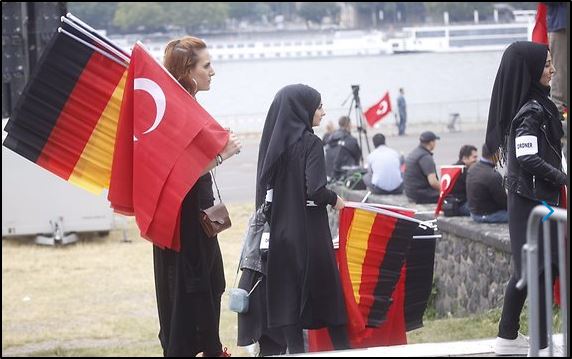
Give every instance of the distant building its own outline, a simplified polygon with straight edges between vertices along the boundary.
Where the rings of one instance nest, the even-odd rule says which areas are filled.
[[[345,2],[338,3],[341,9],[340,14],[340,27],[344,29],[351,29],[356,28],[358,24],[357,17],[357,11],[354,4]]]

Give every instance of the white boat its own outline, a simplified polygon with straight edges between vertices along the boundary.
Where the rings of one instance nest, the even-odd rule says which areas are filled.
[[[294,58],[305,58],[343,56],[354,56],[381,55],[388,54],[390,49],[381,32],[375,31],[371,32],[359,31],[339,31],[328,34],[309,34],[301,36],[278,34],[259,34],[257,38],[243,39],[239,37],[217,38],[202,38],[207,44],[212,59],[217,62],[224,61],[256,60]],[[143,37],[136,40],[141,41],[158,60],[162,62],[164,47],[169,40],[168,38],[147,38]],[[130,52],[130,48],[135,39],[117,38],[113,40],[117,45]]]
[[[534,22],[516,22],[514,23],[476,24],[410,27],[404,28],[401,36],[389,39],[390,52],[394,54],[405,53],[430,52],[455,52],[478,51],[501,51],[513,42],[530,40],[534,26]]]
[[[381,32],[345,31],[337,31],[333,35],[299,38],[271,38],[249,41],[233,40],[235,41],[206,40],[212,57],[215,61],[263,59],[300,58],[351,56],[383,55],[389,53],[389,47]]]

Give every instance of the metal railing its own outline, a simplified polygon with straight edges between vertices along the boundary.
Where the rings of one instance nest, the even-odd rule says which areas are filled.
[[[529,336],[530,352],[531,356],[538,356],[540,339],[539,326],[539,282],[540,278],[538,260],[539,249],[538,244],[539,225],[543,223],[543,243],[546,308],[546,322],[549,356],[553,356],[554,350],[552,331],[552,284],[552,261],[550,227],[551,221],[557,221],[558,263],[560,283],[560,300],[562,323],[562,331],[564,338],[564,356],[568,357],[569,339],[568,316],[569,307],[568,296],[569,274],[569,254],[565,238],[565,232],[567,224],[567,213],[565,209],[555,208],[551,216],[547,206],[538,205],[534,208],[529,216],[527,226],[527,243],[522,246],[522,258],[523,262],[521,278],[517,284],[517,288],[522,289],[527,285],[529,303],[528,308]]]

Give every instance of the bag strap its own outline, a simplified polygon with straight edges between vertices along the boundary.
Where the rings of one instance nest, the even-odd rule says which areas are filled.
[[[261,276],[250,291],[249,290],[248,296],[252,295],[251,294],[257,286],[262,280],[263,277]]]
[[[213,179],[219,200],[220,203],[222,203],[222,201],[220,193],[218,186],[216,182],[216,176],[215,178],[216,172],[216,166],[215,169],[211,171],[210,172]]]
[[[250,296],[250,295],[261,281],[262,281],[263,277],[264,276],[261,276],[252,288],[248,293],[248,296]],[[233,285],[233,288],[236,288],[236,280],[237,280],[240,267],[240,260],[238,265],[236,273],[235,278]]]

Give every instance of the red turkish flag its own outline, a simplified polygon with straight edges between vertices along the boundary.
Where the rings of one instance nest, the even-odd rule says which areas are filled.
[[[224,147],[228,140],[228,134],[196,101],[139,43],[133,49],[123,100],[118,128],[108,199],[115,211],[123,214],[134,215],[142,236],[161,248],[180,249],[179,228],[181,205],[186,194],[193,186],[206,166]]]
[[[534,28],[532,34],[532,41],[538,43],[544,44],[548,45],[548,37],[547,30],[546,17],[547,9],[545,4],[539,2],[537,7],[536,20]]]
[[[372,126],[392,111],[391,104],[388,91],[387,90],[383,97],[375,104],[366,111],[364,115],[368,123]]]
[[[450,193],[465,167],[464,165],[452,165],[448,166],[440,166],[441,172],[441,190],[440,194],[435,211],[435,216],[438,216],[442,206],[444,200],[446,196]]]

